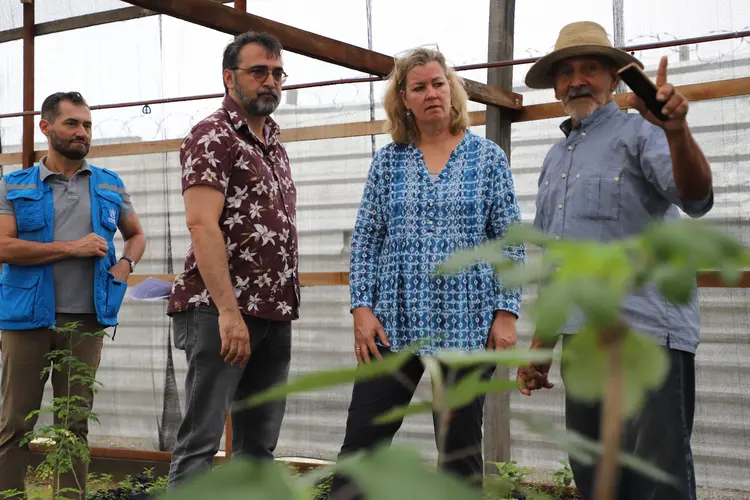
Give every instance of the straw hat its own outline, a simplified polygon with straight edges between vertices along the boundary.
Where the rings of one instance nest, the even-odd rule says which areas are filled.
[[[561,29],[555,46],[555,50],[541,58],[531,67],[526,76],[525,82],[528,87],[537,89],[554,88],[554,83],[551,71],[554,64],[566,58],[582,56],[601,56],[606,57],[614,61],[618,69],[634,62],[643,68],[643,64],[627,52],[612,46],[603,27],[595,22],[584,21],[566,25]]]

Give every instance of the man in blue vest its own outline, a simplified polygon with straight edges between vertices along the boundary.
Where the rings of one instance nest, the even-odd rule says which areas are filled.
[[[92,123],[89,107],[78,92],[51,94],[42,104],[40,128],[48,140],[48,155],[32,168],[9,173],[0,182],[0,262],[4,263],[0,277],[0,349],[2,353],[2,407],[0,411],[0,490],[24,490],[24,477],[30,457],[28,445],[19,446],[26,433],[33,430],[37,417],[26,417],[40,406],[48,374],[40,375],[51,362],[44,356],[54,350],[70,349],[77,360],[98,369],[103,341],[102,336],[83,336],[117,325],[119,309],[127,288],[126,280],[145,250],[145,236],[122,180],[114,172],[88,164],[85,158],[89,150]],[[69,380],[66,370],[52,370],[52,384],[55,397],[79,396],[85,399],[88,411],[93,404],[93,393],[90,388]],[[76,462],[72,472],[61,480],[60,488],[74,488],[82,492],[70,498],[84,498],[88,464]],[[86,420],[71,422],[70,430],[87,443],[88,426]],[[123,254],[117,259],[113,238],[119,228],[125,242]],[[72,324],[80,324],[72,335],[60,333],[52,328]]]

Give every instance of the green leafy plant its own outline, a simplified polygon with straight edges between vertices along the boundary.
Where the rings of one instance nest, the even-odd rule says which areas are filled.
[[[516,489],[526,477],[533,472],[531,469],[520,467],[516,461],[510,461],[508,462],[487,462],[496,466],[498,470],[497,476],[503,479],[507,479]]]
[[[669,300],[677,304],[687,303],[693,297],[696,271],[715,269],[726,284],[733,285],[740,279],[742,270],[749,262],[747,249],[733,237],[700,221],[685,220],[678,222],[651,224],[642,235],[610,243],[559,240],[526,227],[518,226],[511,229],[503,240],[454,255],[443,267],[443,272],[455,272],[478,261],[484,261],[493,265],[498,275],[511,287],[533,284],[538,287],[538,297],[532,310],[537,334],[548,341],[555,338],[563,328],[574,307],[584,312],[586,320],[583,330],[570,341],[563,359],[567,373],[566,390],[571,397],[590,402],[602,400],[601,428],[604,439],[597,471],[595,493],[596,499],[609,500],[614,489],[618,460],[627,466],[644,465],[631,459],[623,461],[619,454],[622,420],[637,411],[648,391],[660,387],[668,371],[668,359],[665,351],[647,337],[633,331],[621,316],[620,307],[627,296],[647,286],[654,286]],[[526,267],[505,259],[499,249],[503,246],[523,243],[535,245],[542,248],[541,257]],[[672,480],[650,467],[639,468],[666,481]]]
[[[675,223],[655,223],[639,236],[611,243],[557,240],[523,226],[512,227],[505,238],[454,254],[438,271],[453,274],[480,261],[490,263],[508,287],[537,285],[537,297],[531,311],[538,336],[554,341],[575,307],[586,316],[585,328],[567,345],[562,361],[570,374],[565,388],[572,397],[587,401],[602,401],[602,443],[557,427],[550,419],[518,413],[511,415],[582,463],[597,466],[596,500],[611,500],[618,463],[654,479],[670,483],[672,478],[645,461],[620,452],[621,421],[641,407],[646,392],[661,385],[668,370],[668,358],[658,345],[632,329],[621,317],[620,306],[628,295],[646,286],[655,286],[672,302],[684,303],[692,297],[696,270],[713,270],[730,286],[737,282],[750,259],[747,250],[733,237],[698,221],[687,220]],[[313,498],[315,484],[334,471],[352,478],[368,499],[481,499],[483,493],[427,464],[411,448],[385,447],[366,455],[354,455],[328,467],[294,477],[283,468],[237,460],[166,493],[167,498],[186,499],[222,496],[226,500],[252,497],[284,500]],[[516,348],[504,351],[475,353],[445,352],[420,358],[433,381],[433,400],[416,402],[376,417],[382,423],[415,413],[433,411],[438,417],[438,465],[444,460],[444,439],[451,411],[481,394],[515,389],[515,383],[505,380],[483,381],[478,375],[486,364],[516,366],[552,360],[552,351]],[[252,406],[297,393],[316,390],[395,372],[413,352],[404,351],[372,365],[314,372],[249,399]],[[503,258],[503,246],[523,244],[541,247],[541,256],[523,266]],[[516,476],[490,478],[493,499],[513,495]],[[454,385],[443,380],[439,364],[474,369],[474,373]],[[528,498],[550,498],[527,488],[522,492]],[[522,469],[507,469],[505,475],[518,474]]]
[[[88,408],[86,399],[81,396],[71,396],[70,391],[74,384],[86,387],[97,393],[102,384],[95,377],[96,368],[78,360],[73,354],[75,347],[87,338],[107,336],[105,331],[81,333],[79,341],[73,343],[73,334],[80,328],[80,323],[76,322],[53,328],[55,332],[67,335],[71,340],[71,348],[52,351],[45,356],[52,364],[44,368],[40,376],[49,376],[52,371],[65,372],[68,383],[66,390],[67,396],[53,397],[49,407],[33,411],[27,416],[26,420],[46,414],[52,414],[58,423],[38,425],[24,437],[20,445],[27,445],[36,440],[40,441],[45,456],[34,471],[37,478],[52,485],[54,498],[65,497],[69,494],[79,495],[84,488],[80,478],[75,475],[74,467],[76,463],[90,461],[90,449],[86,442],[70,430],[74,423],[84,420],[99,422],[98,415]],[[72,473],[76,481],[77,488],[60,488],[60,480],[63,474]]]
[[[554,484],[559,487],[566,487],[570,486],[573,482],[573,475],[571,467],[568,461],[561,461],[562,468],[555,471],[553,475],[554,480]]]

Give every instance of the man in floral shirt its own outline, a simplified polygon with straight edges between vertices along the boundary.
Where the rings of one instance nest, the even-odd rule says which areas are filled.
[[[298,318],[299,294],[296,194],[285,149],[279,141],[280,126],[269,116],[277,107],[286,75],[282,67],[280,42],[267,34],[250,32],[238,36],[224,49],[223,76],[226,95],[219,110],[193,127],[181,146],[182,181],[187,223],[192,238],[183,273],[176,276],[167,312],[174,318],[175,347],[185,350],[188,364],[185,415],[179,429],[169,475],[170,486],[210,468],[222,436],[225,418],[233,402],[237,402],[232,414],[233,450],[241,455],[261,459],[272,459],[285,409],[285,401],[247,410],[242,403],[251,395],[288,380],[291,344],[291,321]]]

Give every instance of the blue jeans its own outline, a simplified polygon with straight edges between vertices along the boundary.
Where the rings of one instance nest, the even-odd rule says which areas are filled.
[[[219,315],[216,309],[203,307],[173,314],[175,347],[185,351],[188,365],[186,380],[186,395],[185,414],[178,431],[169,474],[169,486],[173,487],[178,483],[210,469],[220,444],[228,411],[232,408],[232,454],[262,460],[271,460],[277,443],[287,401],[281,400],[250,409],[243,407],[244,401],[250,396],[287,381],[291,355],[291,322],[272,321],[244,316],[250,334],[251,354],[248,364],[244,368],[227,364],[220,354],[221,344],[218,321]]]
[[[695,402],[695,376],[694,353],[665,348],[669,356],[670,367],[666,380],[661,388],[648,394],[642,408],[623,425],[622,451],[642,458],[675,478],[679,487],[653,481],[627,468],[619,469],[619,483],[614,497],[618,500],[696,500],[696,488],[693,459],[690,442],[693,426]],[[598,441],[600,432],[600,404],[592,405],[566,398],[566,428]],[[570,462],[576,485],[584,500],[594,499],[595,467],[586,466],[571,459]]]

